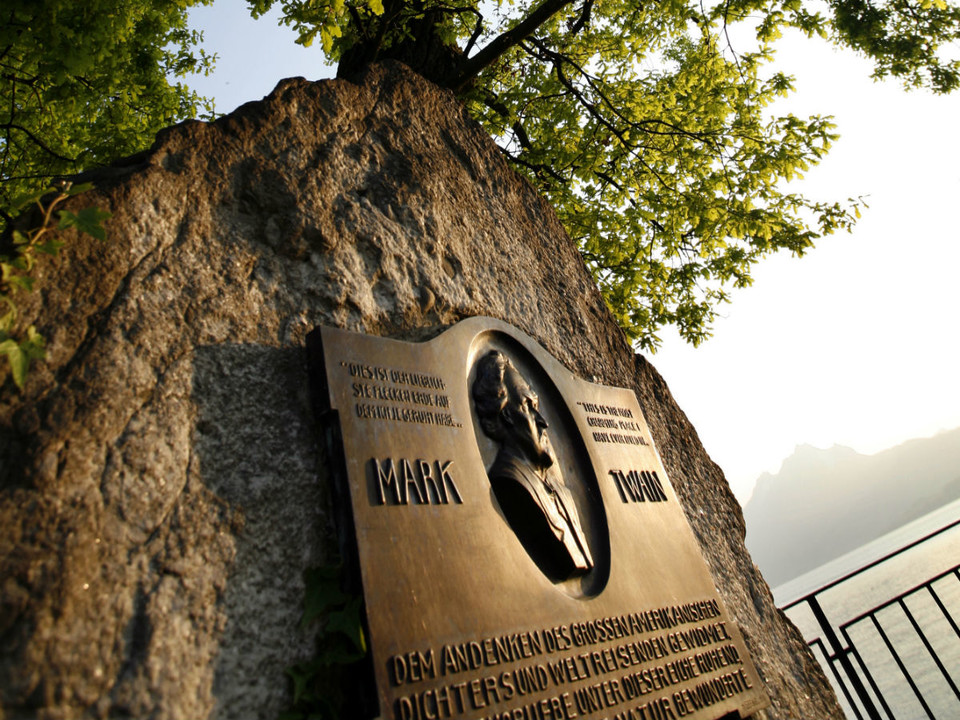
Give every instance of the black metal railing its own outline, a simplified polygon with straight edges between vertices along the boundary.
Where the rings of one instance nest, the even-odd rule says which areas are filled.
[[[902,720],[906,716],[945,720],[960,718],[960,706],[943,702],[950,693],[960,702],[957,680],[960,675],[960,646],[952,647],[954,658],[944,663],[945,637],[951,634],[960,642],[960,627],[943,596],[960,589],[960,563],[951,567],[847,619],[830,621],[820,602],[826,593],[911,550],[938,537],[960,525],[958,520],[827,584],[817,590],[783,606],[784,611],[806,607],[812,613],[819,634],[805,638],[815,655],[832,677],[852,715],[859,720]],[[912,694],[922,713],[901,709],[905,693]],[[891,694],[901,698],[900,708],[892,709]],[[917,608],[924,610],[923,622],[917,619]],[[889,668],[881,673],[877,668]]]

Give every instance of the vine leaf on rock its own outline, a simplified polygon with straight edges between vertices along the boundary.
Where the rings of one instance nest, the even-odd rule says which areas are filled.
[[[300,623],[301,630],[318,624],[317,651],[314,658],[288,667],[285,671],[293,684],[293,704],[291,709],[280,716],[282,720],[337,720],[343,716],[344,693],[342,679],[345,670],[364,659],[367,648],[362,626],[362,597],[342,592],[342,563],[312,568],[305,571],[304,611]]]
[[[13,295],[18,291],[32,292],[35,277],[31,275],[38,260],[38,254],[56,256],[64,244],[50,232],[54,229],[62,230],[72,228],[102,241],[106,241],[106,231],[102,223],[111,216],[109,212],[93,207],[83,208],[76,212],[55,209],[65,200],[90,189],[91,185],[64,183],[60,187],[38,190],[15,198],[9,206],[0,208],[3,224],[0,230],[0,299],[7,310],[0,317],[0,356],[6,357],[11,369],[11,376],[17,388],[22,390],[32,361],[46,359],[46,341],[33,324],[23,329],[18,328],[19,311]]]

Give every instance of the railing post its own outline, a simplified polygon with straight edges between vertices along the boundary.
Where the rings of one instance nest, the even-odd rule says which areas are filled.
[[[882,720],[866,689],[860,679],[848,656],[848,652],[842,647],[832,627],[826,617],[815,595],[811,595],[806,599],[831,648],[849,678],[854,691],[860,700],[867,714],[871,720]]]

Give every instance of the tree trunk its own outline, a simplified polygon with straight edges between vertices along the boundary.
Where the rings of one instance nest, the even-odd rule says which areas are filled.
[[[426,11],[422,17],[412,22],[405,41],[385,47],[382,39],[389,31],[381,32],[375,37],[360,40],[344,53],[338,65],[337,76],[343,78],[356,76],[372,63],[387,59],[400,61],[422,76],[440,86],[447,86],[458,74],[466,59],[463,53],[457,46],[444,43],[439,32],[444,13],[436,9]],[[385,12],[383,22],[390,23]]]

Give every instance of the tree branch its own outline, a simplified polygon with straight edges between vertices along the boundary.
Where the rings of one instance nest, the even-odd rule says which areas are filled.
[[[585,0],[580,16],[569,27],[570,35],[575,35],[589,23],[594,0]]]
[[[368,31],[357,9],[352,5],[348,5],[347,9],[354,24],[358,27],[363,38],[368,40],[369,36]]]
[[[510,109],[491,92],[485,92],[482,98],[484,104],[506,120],[510,120]],[[516,136],[521,148],[528,149],[531,147],[531,143],[525,130],[518,119],[513,123],[511,128]]]
[[[72,163],[76,163],[76,158],[67,157],[58,153],[50,148],[27,128],[15,123],[0,124],[0,128],[7,129],[13,129],[18,130],[28,136],[33,143],[52,156],[63,161]]]
[[[484,23],[484,17],[478,10],[472,9],[475,13],[477,17],[477,21],[475,27],[471,36],[463,51],[465,56],[469,55],[470,52],[483,31]]]
[[[567,5],[571,4],[573,0],[545,0],[542,4],[517,25],[496,37],[472,57],[466,59],[447,86],[456,92],[462,90],[470,80],[512,48],[534,33],[539,27]]]
[[[514,155],[504,148],[500,147],[500,151],[511,161],[530,169],[535,175],[539,176],[544,173],[550,175],[553,179],[562,184],[566,183],[568,179],[559,173],[550,165],[538,163],[532,163],[521,158],[521,155]]]

